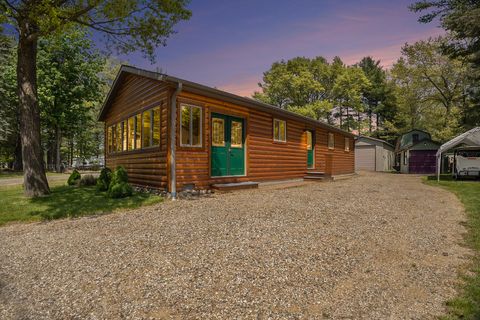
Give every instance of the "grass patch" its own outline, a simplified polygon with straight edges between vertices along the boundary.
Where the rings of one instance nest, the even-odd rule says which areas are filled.
[[[19,171],[7,171],[1,170],[0,173],[0,179],[19,178],[23,178],[23,172]],[[68,178],[68,174],[62,173],[50,172],[46,172],[47,177],[60,176],[64,176]]]
[[[466,244],[475,251],[475,255],[470,266],[469,275],[462,275],[463,284],[458,297],[447,302],[448,310],[448,314],[442,319],[480,319],[480,182],[476,181],[455,181],[447,176],[442,176],[440,182],[436,182],[436,178],[429,177],[425,178],[425,183],[434,186],[439,186],[448,190],[456,194],[463,204],[465,208],[467,216],[467,222],[466,226],[468,231],[465,237]]]
[[[51,186],[51,194],[45,197],[29,199],[23,196],[23,191],[21,186],[4,187],[0,188],[0,197],[2,204],[0,207],[0,226],[10,222],[18,221],[22,222],[56,219],[70,217],[76,217],[111,212],[123,208],[135,208],[160,202],[164,199],[159,196],[143,193],[134,192],[133,196],[120,199],[112,199],[107,197],[105,192],[98,192],[94,186],[90,187],[74,187],[62,185]]]

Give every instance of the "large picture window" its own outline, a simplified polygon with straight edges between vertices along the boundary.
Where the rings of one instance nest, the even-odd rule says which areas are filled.
[[[281,142],[286,142],[286,121],[284,120],[274,119],[274,138],[273,136],[274,141]]]
[[[109,153],[124,151],[131,151],[137,149],[145,148],[153,146],[159,146],[161,137],[161,122],[160,124],[161,111],[160,107],[156,107],[130,117],[107,128],[107,149]]]
[[[202,145],[201,130],[202,132],[202,112],[201,108],[197,106],[185,105],[181,105],[180,112],[180,122],[181,126],[180,131],[180,136],[181,146],[194,147],[201,147]]]

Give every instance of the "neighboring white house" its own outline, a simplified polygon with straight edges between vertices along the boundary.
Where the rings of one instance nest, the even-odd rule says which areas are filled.
[[[383,140],[365,136],[358,136],[355,141],[355,170],[358,171],[364,170],[365,171],[389,171],[393,170],[395,158],[394,153],[394,146]]]

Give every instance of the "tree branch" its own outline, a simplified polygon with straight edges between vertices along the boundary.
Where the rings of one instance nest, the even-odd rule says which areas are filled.
[[[433,85],[443,98],[442,104],[444,105],[447,110],[449,110],[449,100],[445,95],[441,89],[439,87],[431,78],[426,72],[425,70],[423,73],[426,79]]]

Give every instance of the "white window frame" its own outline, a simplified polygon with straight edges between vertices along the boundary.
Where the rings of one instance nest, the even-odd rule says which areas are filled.
[[[335,134],[330,132],[328,133],[327,142],[327,146],[329,150],[334,150],[335,148]],[[332,146],[330,146],[330,137],[332,137]]]
[[[274,118],[273,121],[273,139],[275,142],[286,143],[287,141],[287,121],[282,119]],[[284,127],[285,133],[284,131],[285,140],[276,139],[278,138],[275,135],[275,123],[277,123],[278,122],[280,124],[280,122],[284,122]],[[280,135],[280,126],[279,127],[279,137]]]
[[[180,116],[179,117],[180,145],[181,147],[198,148],[202,148],[203,146],[203,111],[202,107],[196,105],[188,104],[180,104],[179,112]],[[192,111],[192,108],[198,108],[200,111],[200,135],[199,139],[200,143],[199,145],[192,145],[193,135],[192,117],[190,116],[189,131],[190,131],[190,144],[185,144],[181,141],[183,141],[182,131],[182,107],[189,107],[190,109],[190,115],[191,115]]]

